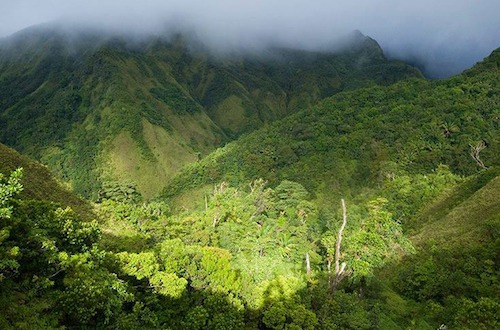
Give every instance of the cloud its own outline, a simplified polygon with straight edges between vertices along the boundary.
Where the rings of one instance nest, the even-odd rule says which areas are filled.
[[[250,48],[272,43],[288,46],[315,49],[334,44],[338,37],[350,31],[357,29],[377,40],[389,56],[413,61],[422,65],[432,75],[438,77],[458,72],[474,64],[500,45],[500,20],[497,16],[500,11],[500,0],[427,0],[415,1],[393,0],[248,0],[138,0],[2,0],[2,9],[0,13],[0,36],[6,36],[30,25],[56,20],[70,22],[74,24],[138,34],[157,33],[168,27],[193,31],[204,41],[213,47],[227,48],[236,47]]]

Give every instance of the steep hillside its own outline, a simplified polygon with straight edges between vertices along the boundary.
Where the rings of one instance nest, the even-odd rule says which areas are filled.
[[[453,172],[463,175],[473,174],[483,166],[499,165],[500,145],[500,92],[500,76],[499,71],[500,51],[496,50],[483,62],[472,69],[449,79],[441,81],[408,80],[388,87],[373,87],[342,93],[325,100],[310,110],[297,113],[270,126],[243,137],[216,151],[198,163],[187,166],[172,182],[166,190],[166,196],[173,196],[193,188],[225,180],[234,185],[239,185],[259,177],[268,180],[272,186],[286,179],[300,182],[311,191],[346,194],[368,187],[377,187],[386,179],[405,174],[427,173],[443,164],[448,165]]]
[[[47,168],[40,164],[21,155],[14,150],[0,143],[0,173],[7,177],[14,170],[21,167],[23,168],[23,176],[21,182],[23,186],[23,190],[20,195],[21,198],[33,200],[48,201],[55,203],[62,207],[70,207],[75,211],[81,215],[84,219],[89,220],[94,217],[91,205],[83,199],[79,198],[72,193],[58,181],[56,180]]]
[[[498,168],[493,168],[469,179],[464,183],[455,188],[451,193],[445,196],[428,207],[417,217],[410,224],[414,232],[413,241],[423,248],[430,243],[438,245],[444,244],[448,249],[456,249],[457,245],[462,247],[471,244],[483,242],[492,238],[498,239],[498,233],[500,222],[500,177]]]
[[[93,197],[105,181],[134,182],[145,197],[149,197],[160,191],[182,165],[192,162],[222,143],[289,114],[309,107],[325,97],[341,91],[376,84],[387,84],[409,77],[420,77],[418,70],[399,62],[387,60],[376,42],[358,33],[354,33],[348,46],[339,51],[318,53],[286,49],[269,49],[265,54],[212,56],[199,44],[194,44],[181,37],[158,38],[136,41],[115,37],[91,34],[63,33],[50,27],[40,27],[23,31],[5,40],[0,46],[0,141],[43,162],[62,179],[69,181],[78,193]]]
[[[427,205],[420,213],[416,214],[408,225],[412,234],[411,239],[416,248],[416,253],[382,269],[377,273],[378,279],[371,289],[375,299],[384,304],[381,316],[385,329],[398,329],[404,320],[413,319],[419,329],[435,329],[434,324],[442,324],[459,329],[470,329],[497,328],[499,322],[497,312],[499,306],[498,297],[499,288],[498,274],[500,219],[500,172],[497,167],[473,176]]]

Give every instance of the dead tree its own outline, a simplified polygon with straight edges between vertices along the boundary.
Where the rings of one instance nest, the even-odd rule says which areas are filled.
[[[312,275],[311,274],[311,272],[310,259],[308,251],[306,254],[306,271],[308,276]]]
[[[480,152],[487,147],[484,141],[480,141],[475,145],[470,144],[470,154],[471,156],[479,167],[482,169],[487,169],[483,162],[480,158]]]
[[[338,233],[337,242],[336,240],[335,256],[334,263],[335,261],[335,266],[333,280],[331,277],[331,259],[328,263],[329,280],[330,290],[333,295],[339,283],[345,278],[352,274],[352,270],[346,271],[346,263],[344,262],[340,265],[340,254],[341,244],[343,232],[345,228],[347,221],[347,213],[344,199],[341,199],[342,208],[343,214],[343,221]]]

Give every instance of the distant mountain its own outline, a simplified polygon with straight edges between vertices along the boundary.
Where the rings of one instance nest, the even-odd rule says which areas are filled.
[[[202,44],[193,42],[182,36],[160,37],[132,41],[119,37],[87,33],[65,32],[49,27],[36,27],[18,33],[0,42],[0,141],[45,163],[57,176],[70,183],[75,191],[85,196],[94,198],[104,181],[133,182],[146,198],[159,192],[184,164],[193,162],[222,144],[270,122],[311,106],[324,98],[339,92],[378,84],[387,85],[402,79],[422,76],[418,70],[401,62],[387,60],[376,41],[355,32],[343,48],[334,52],[312,52],[289,49],[268,49],[265,53],[216,56],[205,50]]]

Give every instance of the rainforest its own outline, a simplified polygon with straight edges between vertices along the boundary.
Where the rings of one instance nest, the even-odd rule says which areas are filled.
[[[445,79],[427,79],[419,68],[388,57],[376,41],[358,31],[347,34],[341,47],[327,51],[272,46],[259,53],[214,54],[200,41],[182,33],[131,40],[123,36],[90,32],[68,33],[44,24],[23,30],[0,40],[0,329],[435,329],[495,329],[499,327],[500,175],[500,47],[469,69]]]

